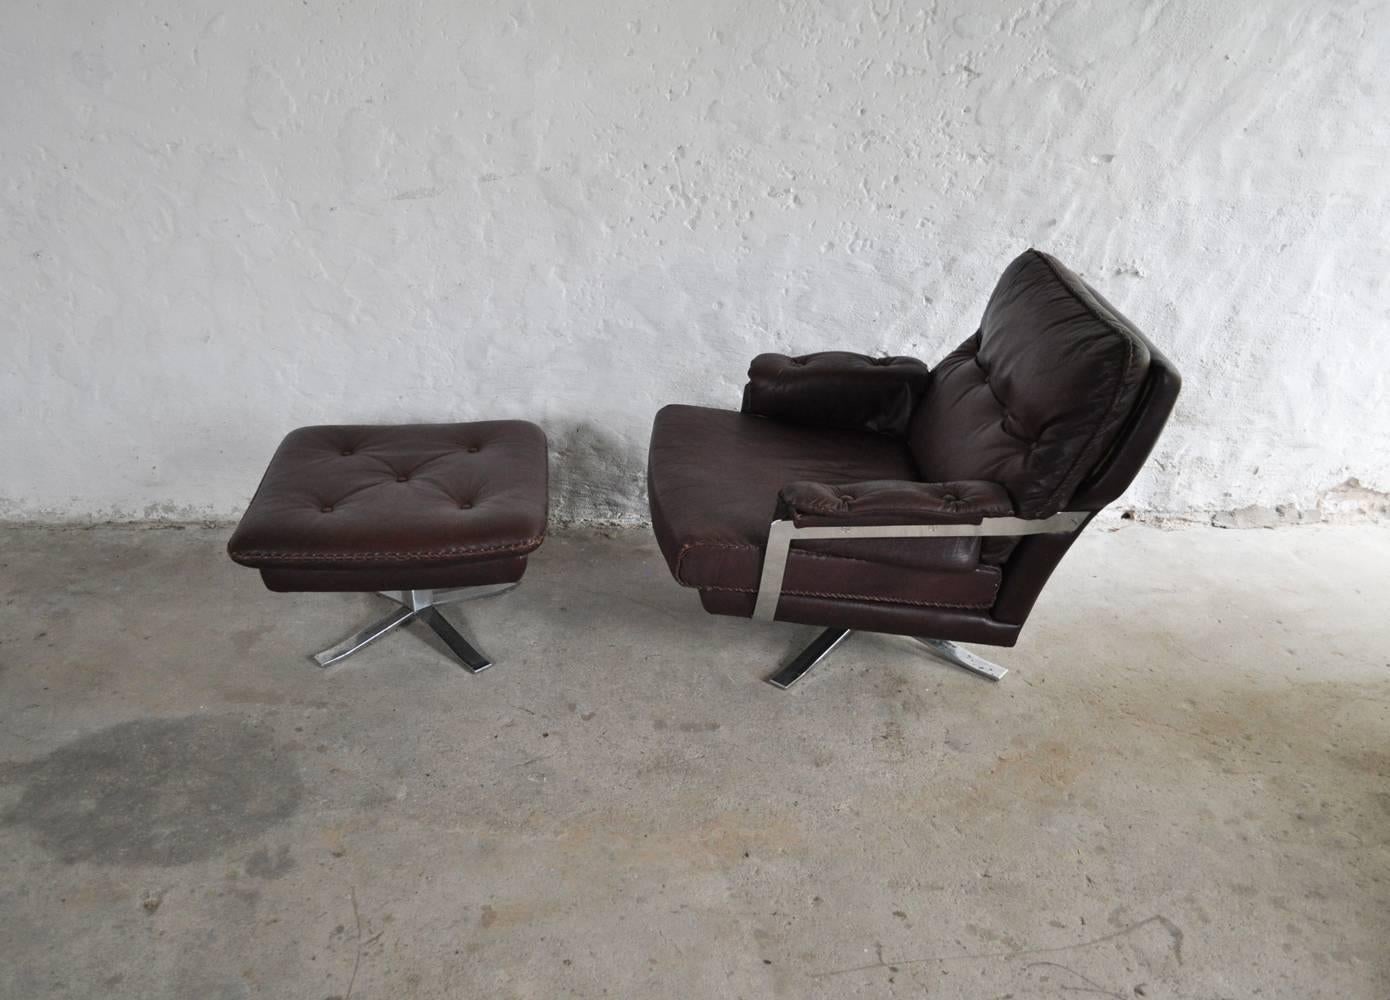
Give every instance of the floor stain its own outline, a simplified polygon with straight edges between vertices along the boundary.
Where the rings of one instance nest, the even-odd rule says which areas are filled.
[[[713,721],[688,721],[674,724],[674,728],[681,732],[688,733],[714,732],[720,729],[721,723]],[[653,721],[653,730],[664,731],[673,725],[662,718],[658,718]]]
[[[276,854],[272,855],[268,849],[263,847],[253,852],[247,859],[245,866],[246,873],[251,876],[266,879],[278,879],[289,873],[296,866],[288,845],[282,845]]]
[[[0,824],[30,828],[40,845],[68,863],[175,866],[209,858],[286,820],[299,808],[304,786],[292,762],[263,728],[231,716],[195,716],[186,718],[135,720],[92,733],[18,768],[13,777],[26,786],[19,800],[0,817]]]
[[[230,704],[241,705],[283,705],[286,700],[285,696],[273,690],[265,690],[246,687],[227,687],[220,692],[223,700]]]

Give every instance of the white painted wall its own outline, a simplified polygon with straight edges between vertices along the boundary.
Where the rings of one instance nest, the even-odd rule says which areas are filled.
[[[1351,476],[1371,490],[1390,490],[1390,182],[1390,7],[1376,0],[1149,3],[643,0],[357,2],[4,0],[0,5],[0,330],[4,347],[0,386],[0,516],[25,519],[227,517],[241,510],[279,436],[296,424],[532,417],[551,435],[557,514],[643,516],[645,440],[653,411],[668,400],[735,406],[753,353],[844,348],[937,358],[972,332],[998,270],[1029,243],[1053,251],[1085,274],[1171,353],[1188,380],[1177,418],[1128,502],[1143,511],[1196,512],[1285,503],[1307,507]]]

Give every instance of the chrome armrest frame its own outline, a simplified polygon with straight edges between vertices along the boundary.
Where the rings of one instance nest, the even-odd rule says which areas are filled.
[[[1070,532],[1078,529],[1095,513],[1090,511],[1064,511],[1047,518],[1028,519],[1010,516],[986,518],[979,524],[916,524],[873,526],[832,526],[796,527],[792,520],[775,520],[771,522],[753,619],[770,622],[774,620],[781,593],[791,542],[820,539],[841,540],[884,538],[962,537],[1018,536]]]

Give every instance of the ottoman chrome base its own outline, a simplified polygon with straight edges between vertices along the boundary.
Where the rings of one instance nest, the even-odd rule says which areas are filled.
[[[326,668],[339,662],[397,628],[415,621],[424,623],[439,636],[464,668],[473,674],[487,669],[493,664],[459,633],[436,608],[441,605],[458,601],[495,596],[515,588],[519,583],[440,590],[382,591],[382,595],[401,605],[395,612],[339,643],[314,655],[312,659],[321,667]]]

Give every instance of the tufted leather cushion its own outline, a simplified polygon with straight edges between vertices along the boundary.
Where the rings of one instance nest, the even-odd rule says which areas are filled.
[[[1003,485],[1021,516],[1043,517],[1063,509],[1082,480],[1093,471],[1132,412],[1150,365],[1148,342],[1128,322],[1074,274],[1048,255],[1031,249],[1011,263],[990,298],[979,331],[933,369],[928,389],[911,422],[907,438],[924,481],[987,480]]]
[[[754,593],[758,587],[769,526],[777,510],[779,492],[789,482],[808,479],[827,484],[914,478],[911,460],[899,439],[868,432],[810,428],[717,409],[675,405],[661,409],[653,427],[649,460],[649,500],[658,541],[677,581],[703,590]],[[1001,581],[998,567],[979,565],[979,538],[806,542],[791,547],[784,589],[786,593],[936,607],[989,607]]]
[[[778,354],[761,354],[751,362],[741,411],[804,425],[873,431],[902,435],[929,379],[929,368],[917,359],[902,357],[874,357],[848,352],[824,352],[794,357]]]
[[[463,586],[517,580],[525,566],[525,555],[543,543],[548,511],[546,439],[538,426],[522,421],[388,426],[313,426],[292,431],[277,449],[258,490],[227,546],[236,562],[261,569],[272,589],[365,590]]]

